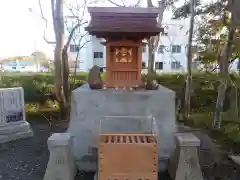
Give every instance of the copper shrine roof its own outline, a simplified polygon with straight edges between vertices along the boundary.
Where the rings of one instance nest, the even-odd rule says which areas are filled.
[[[105,38],[111,36],[118,36],[120,35],[134,37],[132,36],[143,38],[156,35],[161,32],[163,32],[163,28],[158,27],[157,21],[157,17],[159,12],[159,8],[149,8],[127,7],[89,7],[88,10],[91,16],[91,21],[88,27],[86,27],[86,31],[87,31],[92,35]]]

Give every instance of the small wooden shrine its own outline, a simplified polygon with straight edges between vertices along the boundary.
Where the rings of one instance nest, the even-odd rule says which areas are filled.
[[[98,179],[101,180],[137,180],[158,180],[158,148],[157,137],[153,134],[132,134],[128,133],[122,134],[115,133],[113,134],[100,134],[100,140],[98,156]]]
[[[89,7],[88,10],[91,16],[91,21],[89,25],[86,29],[90,34],[95,36],[99,38],[105,38],[106,54],[106,80],[105,84],[107,88],[120,87],[133,87],[142,85],[141,77],[142,61],[142,40],[158,34],[164,29],[157,26],[157,18],[159,11],[157,8],[147,8],[125,7]]]

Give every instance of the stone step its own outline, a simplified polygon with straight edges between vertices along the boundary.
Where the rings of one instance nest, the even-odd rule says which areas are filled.
[[[22,123],[12,124],[11,123],[7,124],[4,126],[0,126],[0,135],[5,135],[14,133],[19,132],[27,132],[30,128],[30,126],[28,122],[23,121]]]
[[[33,136],[33,132],[30,130],[28,130],[28,131],[12,133],[13,134],[1,135],[0,136],[0,143],[4,143],[6,142],[15,140],[25,138],[31,137]]]

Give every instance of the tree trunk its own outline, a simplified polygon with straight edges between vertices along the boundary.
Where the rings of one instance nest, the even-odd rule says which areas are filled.
[[[80,49],[77,53],[75,61],[74,72],[73,85],[72,89],[76,89],[77,85],[76,86],[77,76],[77,65],[80,53]]]
[[[227,87],[227,81],[225,80],[220,83],[218,91],[218,95],[217,99],[215,112],[214,117],[213,126],[212,124],[214,130],[215,129],[220,129],[221,125],[221,114],[223,107],[223,103],[225,98],[225,94]]]
[[[68,60],[67,47],[65,46],[63,51],[62,54],[62,76],[63,92],[64,102],[62,112],[63,110],[61,117],[64,120],[69,120],[70,110],[70,97],[69,80],[69,69]]]
[[[232,43],[234,36],[234,30],[232,26],[232,16],[230,21],[231,21],[228,34],[228,38],[226,43],[221,54],[219,64],[220,62],[220,84],[218,90],[218,95],[217,99],[216,106],[213,123],[212,126],[213,129],[220,129],[221,125],[221,113],[223,108],[223,104],[225,97],[225,93],[227,88],[229,75],[228,68],[229,70],[229,61],[231,54]]]
[[[149,53],[148,60],[148,73],[150,73],[154,72],[155,68],[154,69],[155,61],[155,53],[159,43],[160,38],[159,36],[161,35],[156,35],[158,36],[151,37],[149,38],[148,43],[148,55]],[[159,12],[157,22],[158,22],[158,26],[161,27],[161,26],[163,15],[164,10],[165,6],[165,0],[162,0],[158,2],[158,4]],[[147,0],[147,6],[150,7],[154,7],[152,3],[152,0]]]
[[[148,73],[150,73],[154,72],[154,57],[155,59],[154,54],[154,49],[152,41],[153,39],[152,38],[154,37],[151,37],[148,41]]]
[[[64,106],[65,100],[63,87],[62,76],[63,78],[62,69],[62,65],[63,61],[62,58],[62,54],[64,46],[64,30],[63,11],[63,0],[57,0],[56,3],[56,9],[54,15],[54,21],[55,27],[56,45],[54,53],[55,74],[55,90],[57,98],[59,105],[61,117],[60,116],[61,120],[64,120],[65,117],[62,116],[63,113],[64,115],[65,110]]]
[[[154,52],[154,47],[153,43],[154,41],[154,37],[150,37],[148,40],[148,73],[152,73],[154,70],[154,61],[153,63],[154,59],[154,54],[153,50]],[[154,7],[152,3],[152,0],[147,0],[147,6],[150,7]]]
[[[187,72],[186,85],[185,94],[184,111],[184,118],[188,118],[189,114],[190,116],[191,106],[191,101],[192,83],[192,48],[192,42],[194,26],[195,10],[195,0],[192,0],[191,5],[191,10],[190,27],[189,33],[188,46],[188,52],[187,59],[188,57],[187,66]]]

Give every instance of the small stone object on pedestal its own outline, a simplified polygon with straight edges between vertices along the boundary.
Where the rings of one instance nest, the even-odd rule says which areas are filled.
[[[93,89],[102,89],[103,87],[103,82],[101,76],[101,72],[102,72],[100,67],[95,65],[95,66],[92,67],[89,72],[88,79],[88,83],[90,88]]]
[[[74,180],[74,179],[76,175],[76,168],[75,164],[70,148],[71,141],[71,137],[69,133],[54,133],[48,140],[48,146],[50,153],[49,161],[47,167],[44,178],[44,180]]]
[[[199,164],[198,155],[198,149],[197,149],[200,145],[200,140],[195,136],[191,133],[180,133],[176,135],[177,145],[177,146],[173,155],[171,159],[170,160],[169,168],[168,168],[171,178],[175,180],[203,180],[201,169]]]
[[[33,136],[33,133],[28,122],[26,120],[25,109],[24,96],[24,92],[22,87],[18,87],[14,88],[0,88],[0,143],[2,143],[22,138],[30,137]]]

